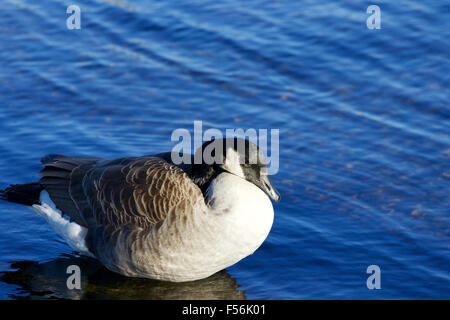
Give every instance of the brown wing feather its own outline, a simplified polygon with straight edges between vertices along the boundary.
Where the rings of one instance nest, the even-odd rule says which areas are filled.
[[[104,160],[96,158],[72,158],[57,156],[43,163],[46,167],[41,172],[42,178],[39,182],[44,186],[57,206],[79,224],[88,227],[95,227],[101,225],[114,229],[127,225],[133,225],[144,228],[151,227],[164,220],[172,210],[182,211],[203,197],[201,191],[192,181],[184,171],[160,158],[151,156],[123,158],[114,160]]]
[[[59,155],[48,155],[40,159],[45,168],[38,174],[42,176],[38,183],[43,186],[57,206],[63,213],[70,217],[71,221],[74,221],[79,224],[86,227],[87,223],[78,207],[70,194],[70,190],[72,173],[79,167],[82,165],[90,165],[92,166],[102,159],[98,158],[67,157]]]

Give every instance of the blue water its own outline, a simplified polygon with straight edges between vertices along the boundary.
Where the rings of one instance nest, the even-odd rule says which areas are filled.
[[[81,30],[67,30],[67,1],[5,0],[0,5],[0,187],[36,180],[40,157],[49,153],[105,157],[109,158],[169,151],[175,144],[169,139],[173,129],[184,128],[193,131],[193,120],[202,120],[205,128],[264,128],[280,130],[280,171],[271,179],[282,195],[282,201],[275,205],[275,221],[269,237],[256,253],[228,269],[222,280],[211,279],[202,285],[211,291],[231,280],[234,292],[249,299],[450,299],[450,105],[450,43],[450,5],[444,1],[241,1],[132,1],[116,0],[74,1],[81,9]],[[2,202],[0,206],[0,272],[25,272],[15,264],[29,260],[40,266],[50,266],[65,276],[65,270],[56,267],[61,259],[84,262],[37,216],[23,206]],[[29,297],[58,276],[47,271],[44,281],[27,284],[31,289],[16,281],[0,281],[0,299]],[[161,284],[130,279],[108,280],[115,275],[100,269],[101,279],[124,289],[140,285],[146,290]],[[381,9],[381,30],[369,30],[366,26],[366,7],[377,3]],[[381,290],[368,290],[366,267],[374,264],[381,268]],[[170,291],[179,293],[181,298],[190,298],[196,288],[170,284]],[[87,295],[74,297],[98,298],[105,296],[100,286],[92,287]],[[131,298],[153,298],[144,295]]]

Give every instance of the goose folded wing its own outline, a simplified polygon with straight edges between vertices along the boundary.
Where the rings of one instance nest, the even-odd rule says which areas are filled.
[[[90,228],[103,226],[113,230],[125,226],[134,226],[142,228],[147,228],[153,226],[166,219],[169,214],[182,214],[204,200],[201,191],[192,181],[184,171],[160,158],[153,156],[124,158],[113,160],[106,160],[95,158],[75,158],[59,156],[45,159],[40,182],[49,193],[50,197],[59,209],[80,225]]]

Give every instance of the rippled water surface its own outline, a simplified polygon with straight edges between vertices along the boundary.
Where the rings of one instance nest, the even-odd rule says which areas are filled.
[[[0,5],[0,187],[36,180],[40,157],[48,153],[112,158],[169,151],[174,145],[169,136],[175,128],[193,129],[193,120],[202,120],[204,128],[280,128],[280,170],[272,179],[282,195],[282,202],[275,204],[275,221],[268,239],[256,253],[215,276],[195,283],[173,284],[117,276],[83,258],[77,257],[43,220],[22,206],[0,202],[0,299],[65,297],[70,298],[143,298],[323,299],[450,298],[450,138],[449,73],[450,5],[444,1],[377,1],[381,9],[381,30],[368,30],[366,24],[368,1],[127,1],[117,0],[75,1],[81,8],[82,30],[66,29],[66,1],[5,0]],[[65,289],[65,266],[78,263],[84,271],[82,291],[75,292]],[[367,267],[373,264],[381,267],[381,290],[366,289]]]

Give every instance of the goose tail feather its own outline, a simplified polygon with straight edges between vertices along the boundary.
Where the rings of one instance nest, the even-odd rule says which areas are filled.
[[[36,204],[40,204],[39,198],[42,190],[44,189],[43,186],[36,182],[31,183],[21,184],[12,185],[4,190],[0,190],[0,200],[3,200],[24,205],[29,206]]]

